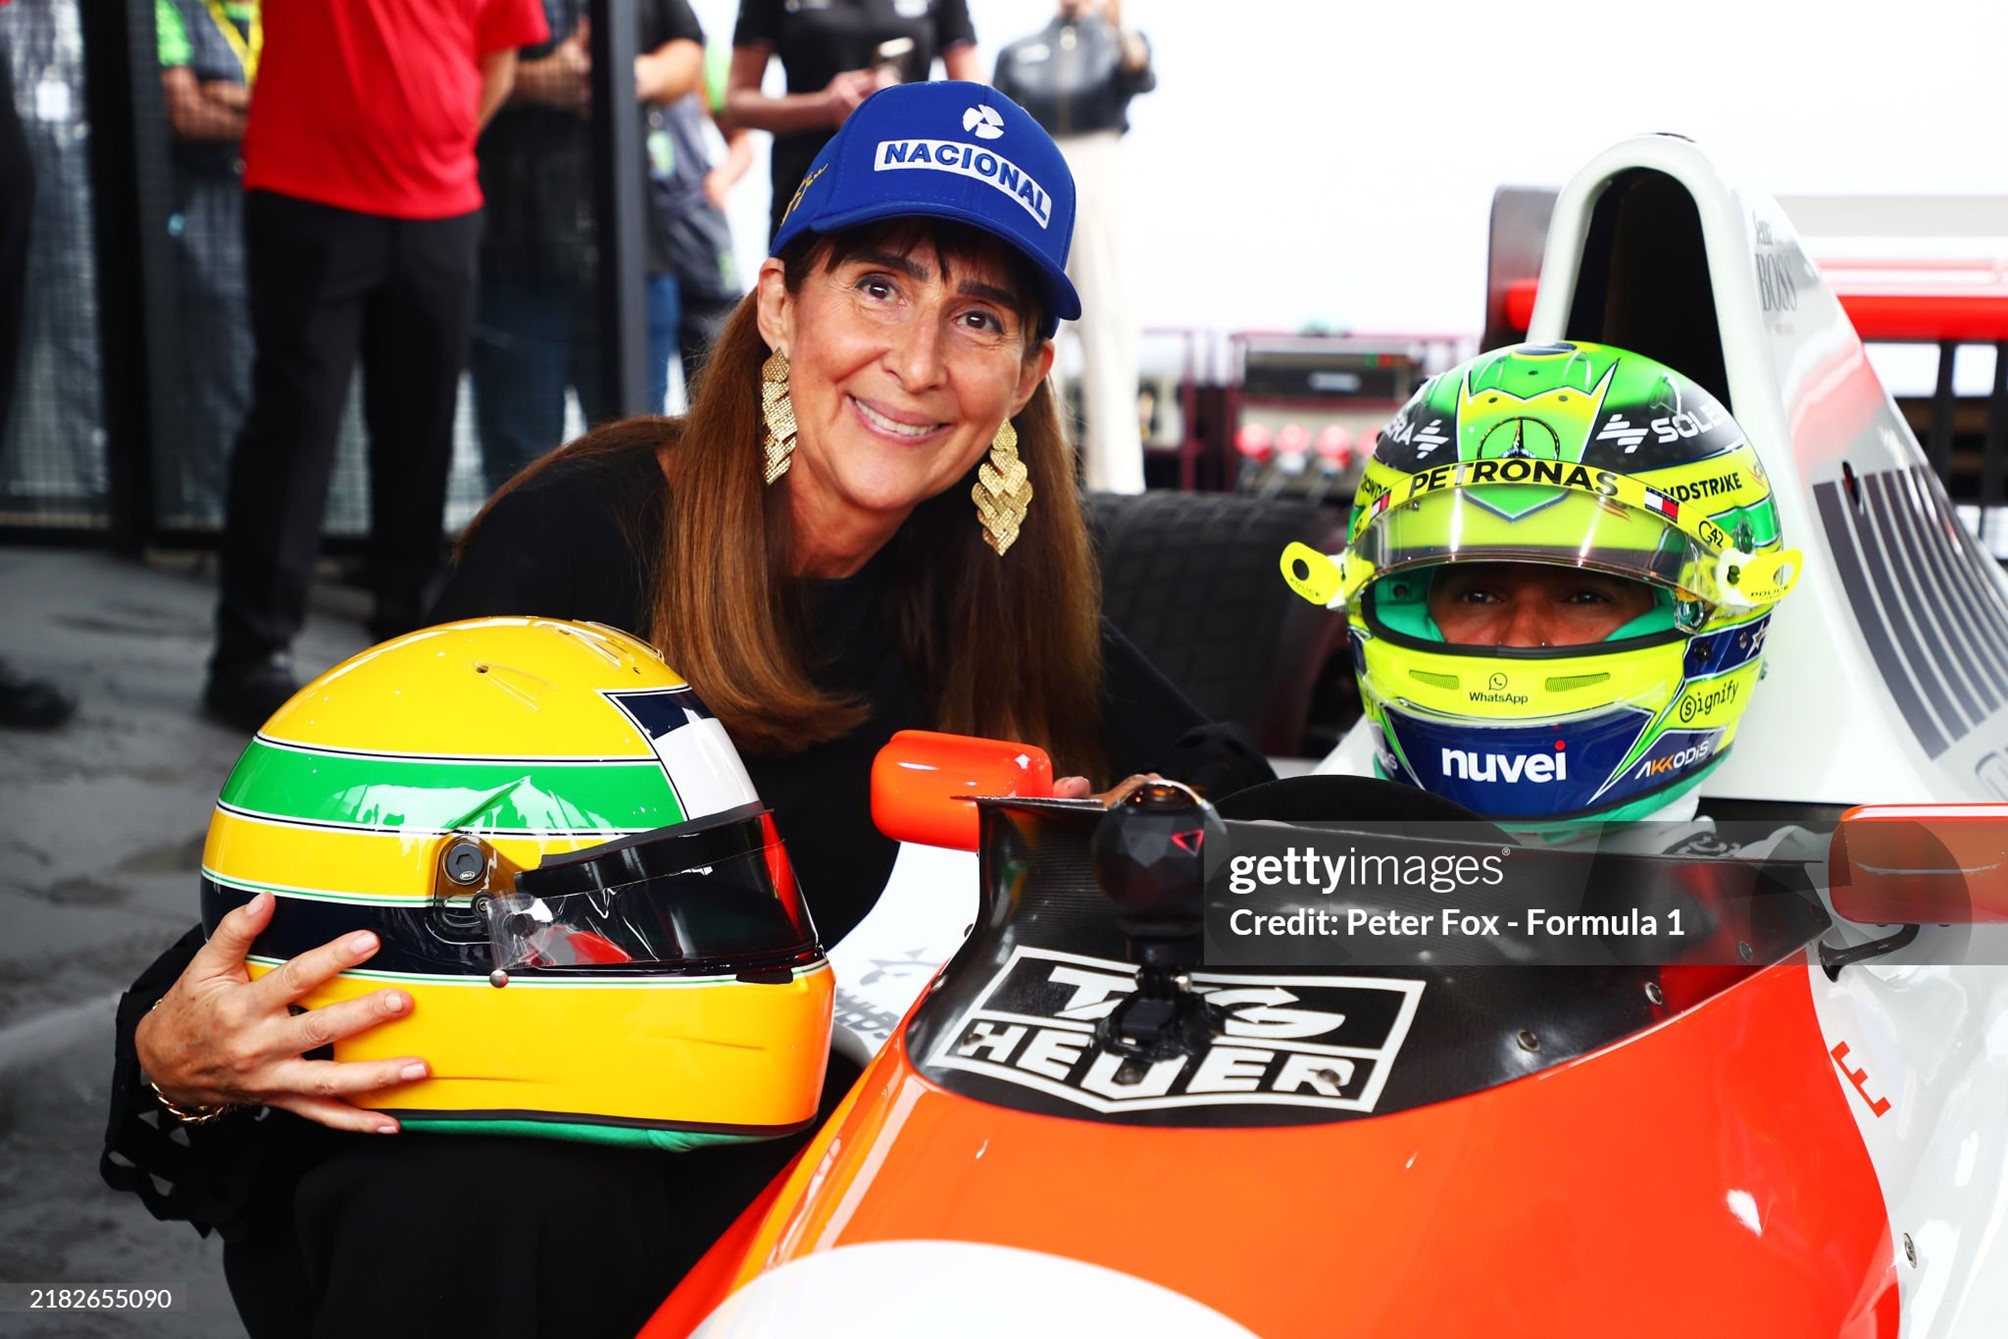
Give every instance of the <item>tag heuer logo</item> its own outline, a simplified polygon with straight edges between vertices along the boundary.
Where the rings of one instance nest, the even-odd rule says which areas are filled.
[[[992,106],[971,106],[964,113],[962,124],[965,131],[972,132],[980,139],[991,140],[1001,138],[1004,132],[1001,114]]]
[[[1022,945],[933,1049],[925,1067],[967,1073],[1034,1091],[1107,1116],[1147,1110],[1224,1106],[1278,1106],[1371,1112],[1385,1086],[1419,1004],[1424,982],[1383,977],[1361,978],[1327,974],[1247,976],[1193,971],[1190,989],[1210,1005],[1223,1030],[1202,1050],[1145,1062],[1105,1048],[1096,1029],[1137,988],[1135,965]]]

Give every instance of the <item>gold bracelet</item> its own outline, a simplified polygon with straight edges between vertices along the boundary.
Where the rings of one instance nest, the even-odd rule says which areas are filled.
[[[142,1069],[140,1073],[163,1108],[180,1123],[190,1125],[207,1124],[241,1109],[240,1104],[199,1105],[191,1109],[181,1107],[166,1096],[155,1080]],[[164,996],[148,1009],[149,1014],[166,1000]]]
[[[192,1109],[183,1108],[168,1098],[151,1077],[143,1074],[150,1088],[164,1109],[181,1123],[191,1125],[206,1124],[242,1109],[239,1104],[227,1103],[213,1106],[199,1105]]]

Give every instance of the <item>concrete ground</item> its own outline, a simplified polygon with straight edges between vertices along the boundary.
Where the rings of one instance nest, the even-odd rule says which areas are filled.
[[[196,919],[198,863],[212,803],[246,739],[196,715],[215,596],[207,560],[175,556],[137,564],[92,551],[0,548],[0,656],[22,671],[66,684],[82,703],[69,725],[50,733],[0,733],[0,1073],[0,1335],[227,1336],[243,1334],[223,1281],[218,1246],[184,1225],[155,1222],[136,1198],[107,1189],[96,1174],[110,1075],[113,1008],[120,989]],[[169,1312],[67,1314],[9,1312],[11,1285],[171,1287],[177,1303]],[[317,591],[315,614],[295,650],[303,679],[363,648],[361,599],[331,585]]]

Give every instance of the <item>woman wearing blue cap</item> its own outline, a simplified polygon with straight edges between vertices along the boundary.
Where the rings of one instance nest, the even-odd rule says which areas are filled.
[[[1055,323],[1080,309],[1064,270],[1074,211],[1073,183],[1054,143],[1018,106],[981,84],[895,86],[865,101],[818,156],[789,206],[757,284],[721,333],[688,417],[613,424],[544,458],[499,493],[473,527],[436,618],[525,613],[605,622],[649,636],[727,726],[787,843],[826,943],[841,939],[878,897],[896,853],[868,817],[868,773],[874,753],[896,730],[921,726],[1032,741],[1050,750],[1076,796],[1127,772],[1156,770],[1225,792],[1268,775],[1252,746],[1210,724],[1100,618],[1097,578],[1047,372]],[[396,1015],[406,1003],[390,990],[298,1019],[253,1004],[240,956],[265,916],[235,911],[206,947],[194,937],[143,976],[122,1010],[126,1064],[143,1067],[177,1117],[224,1105],[267,1108],[190,1128],[178,1184],[164,1194],[142,1176],[121,1176],[158,1214],[220,1225],[233,1289],[252,1333],[631,1334],[700,1253],[794,1153],[799,1140],[671,1155],[523,1139],[420,1135],[376,1140],[389,1118],[341,1100],[399,1082],[412,1056],[382,1065],[302,1063],[303,1049]],[[368,958],[333,944],[294,960],[301,983],[323,980]],[[168,1116],[115,1111],[111,1150],[121,1151],[120,1121]]]

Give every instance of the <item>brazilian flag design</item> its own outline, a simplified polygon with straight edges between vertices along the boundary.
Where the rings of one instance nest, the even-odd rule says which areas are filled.
[[[431,1076],[367,1099],[414,1128],[500,1131],[671,1148],[776,1135],[811,1120],[819,1097],[833,995],[832,975],[820,955],[750,984],[731,971],[512,972],[497,986],[477,895],[513,891],[515,874],[556,856],[758,802],[720,725],[650,646],[609,628],[532,619],[488,619],[425,630],[369,650],[310,683],[266,723],[236,764],[217,801],[202,860],[202,913],[208,927],[261,891],[276,895],[276,908],[247,965],[255,976],[349,932],[372,930],[382,943],[374,956],[299,1002],[311,1009],[394,985],[413,998],[406,1016],[335,1044],[338,1061],[424,1057]]]

